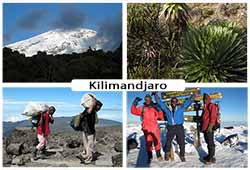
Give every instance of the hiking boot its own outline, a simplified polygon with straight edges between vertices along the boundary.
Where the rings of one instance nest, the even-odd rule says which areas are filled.
[[[80,163],[86,164],[84,165],[93,164],[94,163],[93,158],[94,157],[89,157],[86,159],[84,159],[84,161]]]
[[[214,163],[216,163],[216,159],[213,157],[214,158],[209,158],[203,161],[205,161],[205,164],[209,164],[207,165]]]
[[[184,156],[180,156],[180,160],[183,162],[186,162],[186,160]]]
[[[157,150],[156,153],[157,159],[158,161],[162,161],[163,159],[161,155],[161,151],[159,150]]]
[[[80,163],[85,163],[85,159],[83,157],[81,153],[80,153],[76,155],[76,159],[77,157],[80,161]]]
[[[46,145],[41,151],[41,154],[47,155],[48,151],[47,153]]]
[[[38,149],[37,151],[37,148],[34,148],[32,151],[32,159],[34,160],[38,160],[37,153]]]
[[[216,163],[216,158],[212,157],[214,158],[211,159],[212,163]]]
[[[205,161],[209,159],[209,155],[208,155],[204,157],[203,158],[204,162]]]
[[[165,153],[165,159],[164,157],[165,161],[169,161],[171,155],[170,152],[166,152],[168,153]]]
[[[158,162],[159,161],[162,161],[164,159],[162,158],[164,157],[161,156],[157,157]]]

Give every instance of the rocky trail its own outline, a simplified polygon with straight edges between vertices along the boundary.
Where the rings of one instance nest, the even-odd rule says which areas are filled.
[[[30,128],[17,128],[13,131],[9,137],[3,139],[3,166],[8,167],[18,166],[31,167],[97,167],[122,167],[122,126],[111,126],[107,127],[97,128],[96,145],[96,161],[93,161],[92,164],[84,165],[86,164],[80,164],[80,160],[75,156],[83,150],[81,134],[80,132],[65,133],[59,132],[60,133],[52,132],[52,133],[49,139],[49,143],[47,147],[47,153],[45,159],[39,159],[35,161],[31,159],[32,157],[31,151],[36,141],[35,135],[35,131]]]

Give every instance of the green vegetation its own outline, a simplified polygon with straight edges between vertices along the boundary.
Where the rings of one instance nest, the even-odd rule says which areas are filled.
[[[7,48],[3,48],[3,81],[6,82],[70,82],[74,79],[122,79],[122,45],[114,51],[105,52],[102,50],[92,50],[90,47],[86,52],[80,53],[67,54],[57,55],[49,55],[44,52],[39,52],[35,55],[31,57],[25,57],[25,55]]]
[[[190,14],[190,9],[188,5],[183,3],[170,3],[166,4],[128,4],[128,78],[133,79],[140,79],[145,78],[154,79],[172,79],[183,78],[189,82],[245,82],[247,78],[247,52],[246,29],[233,22],[222,20],[215,20],[206,24],[199,24],[195,25],[191,23],[192,17]],[[212,8],[202,12],[208,15],[213,15]]]
[[[181,70],[183,71],[184,75],[184,79],[190,82],[231,82],[233,81],[240,82],[245,80],[247,72],[247,61],[246,42],[243,42],[247,34],[243,31],[239,31],[236,25],[231,23],[225,24],[227,23],[220,24],[214,23],[216,24],[209,24],[205,26],[197,28],[190,28],[186,34],[184,38],[183,49],[181,57],[183,61]]]

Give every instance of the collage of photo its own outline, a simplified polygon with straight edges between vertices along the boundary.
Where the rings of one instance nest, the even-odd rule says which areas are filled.
[[[1,157],[2,163],[0,167],[14,169],[27,167],[54,168],[73,168],[108,169],[117,168],[122,169],[139,168],[248,168],[248,113],[249,95],[247,42],[248,36],[248,2],[198,3],[180,2],[176,3],[164,2],[113,2],[63,2],[63,0],[52,2],[10,2],[3,0],[2,4],[2,49],[1,56],[2,68],[1,95],[2,128]],[[141,80],[144,82],[173,80],[174,86],[180,86],[176,80],[185,80],[185,91],[174,91],[154,89],[148,90],[89,90],[76,91],[72,89],[73,80],[121,81],[125,83]]]

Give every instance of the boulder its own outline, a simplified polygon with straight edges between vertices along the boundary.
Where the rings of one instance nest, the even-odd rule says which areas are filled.
[[[117,155],[112,156],[112,166],[115,167],[122,167],[122,153]]]
[[[115,151],[118,152],[122,152],[123,151],[123,147],[122,142],[116,142],[114,146]]]
[[[21,145],[21,153],[24,154],[31,153],[32,149],[28,144],[24,143]]]
[[[18,143],[12,143],[8,145],[6,149],[7,154],[12,155],[20,155],[21,154],[22,144]]]
[[[11,164],[12,160],[11,158],[7,153],[5,149],[3,151],[3,164],[4,166],[8,164]]]
[[[98,139],[97,142],[99,144],[103,145],[107,145],[108,144],[104,138],[100,138],[102,139]]]
[[[11,164],[13,165],[17,165],[20,166],[25,165],[25,160],[23,156],[24,155],[19,155],[21,156],[17,156],[13,159]]]
[[[69,148],[76,148],[80,147],[81,143],[78,141],[73,139],[69,139],[71,140],[68,140],[66,146]]]

